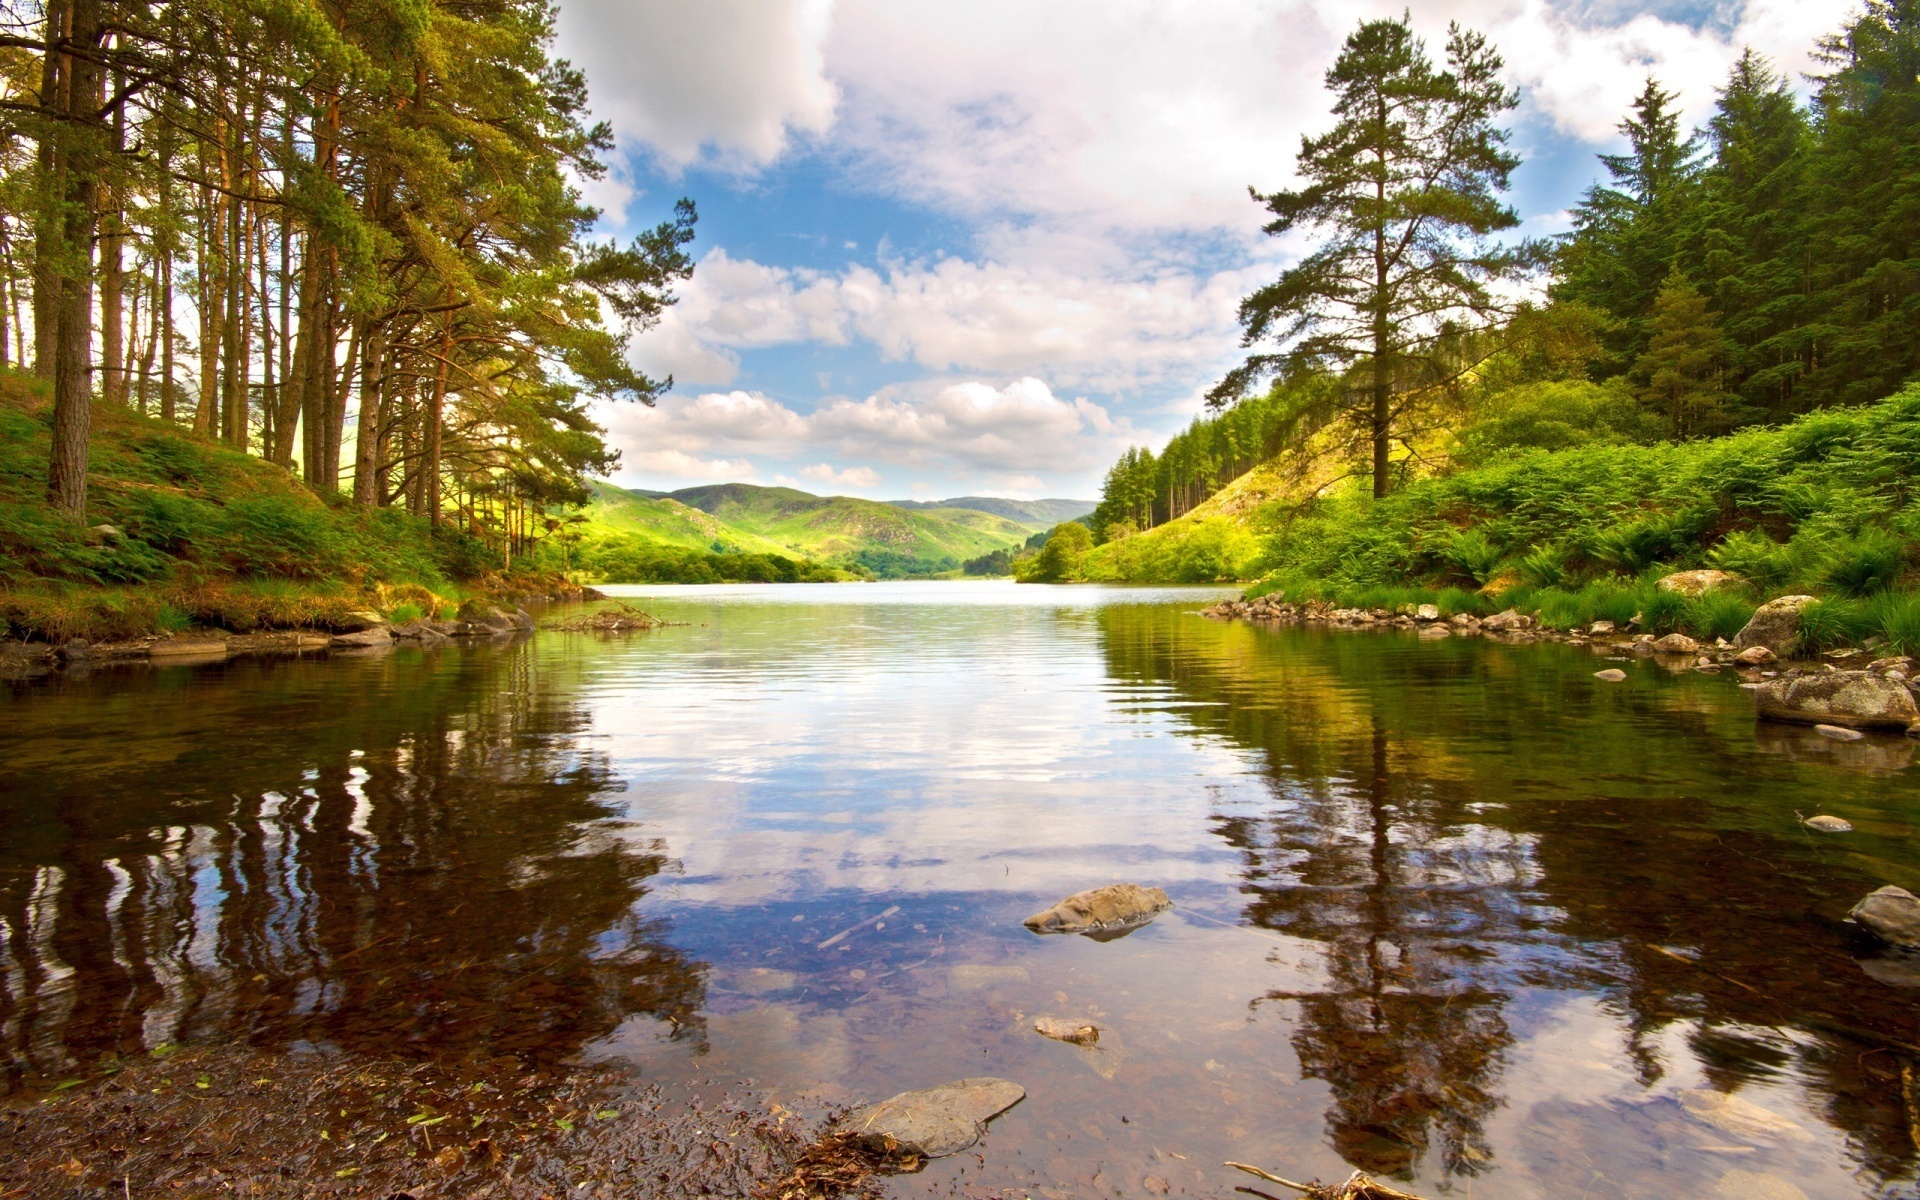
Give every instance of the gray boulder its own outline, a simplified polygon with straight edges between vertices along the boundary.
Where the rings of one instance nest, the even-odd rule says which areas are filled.
[[[1920,946],[1920,900],[1904,889],[1888,884],[1862,899],[1849,913],[1849,917],[1882,940],[1892,945],[1907,947]]]
[[[1734,639],[1734,647],[1741,650],[1762,645],[1783,659],[1793,657],[1801,648],[1801,611],[1817,601],[1816,597],[1800,595],[1778,597],[1762,605]]]
[[[1920,716],[1913,695],[1903,683],[1864,671],[1830,671],[1768,680],[1752,689],[1761,719],[1803,724],[1837,726],[1853,729],[1908,729]]]
[[[964,1150],[979,1140],[989,1120],[1026,1098],[1024,1088],[1009,1081],[991,1077],[972,1077],[922,1090],[905,1092],[850,1114],[844,1127],[859,1144],[884,1154],[907,1154],[936,1159]]]
[[[1074,894],[1048,909],[1028,917],[1023,923],[1035,933],[1082,933],[1100,940],[1108,940],[1130,933],[1173,905],[1164,890],[1122,883]]]
[[[334,635],[330,640],[330,646],[338,648],[365,648],[390,646],[393,640],[388,626],[383,624],[353,632]]]

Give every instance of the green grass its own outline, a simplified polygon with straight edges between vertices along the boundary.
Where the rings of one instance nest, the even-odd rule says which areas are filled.
[[[94,405],[87,517],[77,523],[45,504],[44,495],[51,411],[45,384],[16,372],[0,371],[0,634],[47,639],[133,637],[159,630],[175,633],[196,625],[243,631],[323,622],[354,608],[414,605],[424,614],[462,592],[462,581],[488,578],[503,565],[497,553],[479,539],[444,525],[436,535],[426,521],[393,509],[361,510],[340,497],[321,498],[279,467],[154,419],[102,404]]]

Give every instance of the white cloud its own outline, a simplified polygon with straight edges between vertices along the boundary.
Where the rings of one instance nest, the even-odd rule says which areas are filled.
[[[881,478],[878,472],[869,467],[861,466],[838,470],[825,462],[800,468],[800,475],[812,481],[832,487],[871,488],[879,485]]]
[[[816,460],[798,469],[799,476],[834,487],[878,487],[884,475],[874,465],[902,467],[955,479],[1016,478],[1022,491],[1039,491],[1035,473],[1077,475],[1098,470],[1143,433],[1086,397],[1060,398],[1038,378],[1020,377],[998,386],[973,379],[891,386],[863,399],[832,398],[807,415],[758,393],[740,391],[664,398],[656,408],[603,406],[599,415],[614,445],[623,449],[624,476],[721,479],[751,475],[753,459],[789,462]],[[837,469],[822,459],[851,464]]]
[[[702,161],[737,169],[767,166],[787,148],[792,133],[821,134],[832,124],[838,91],[825,74],[822,47],[833,21],[832,0],[570,0],[559,8],[557,32],[561,53],[587,74],[594,114],[611,122],[618,137],[631,146],[644,145],[673,169]]]
[[[750,479],[756,475],[755,464],[745,459],[715,459],[703,460],[678,449],[656,448],[633,450],[622,448],[622,474],[685,480],[689,479],[708,480],[718,479],[736,481]]]
[[[803,342],[832,345],[867,342],[888,361],[911,362],[931,372],[1042,373],[1064,385],[1113,392],[1213,376],[1231,357],[1236,335],[1235,308],[1255,274],[1242,268],[1206,275],[1166,268],[1138,274],[1078,273],[1042,264],[945,258],[931,263],[884,262],[879,269],[855,264],[836,274],[765,266],[715,250],[703,257],[681,300],[659,327],[637,339],[635,356],[646,370],[674,373],[683,382],[729,383],[737,376],[739,351]]]

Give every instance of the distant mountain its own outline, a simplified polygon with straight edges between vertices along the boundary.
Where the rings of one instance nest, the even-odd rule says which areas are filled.
[[[1023,544],[1037,526],[1033,522],[1004,516],[976,507],[904,506],[850,497],[824,497],[789,488],[730,483],[689,488],[658,496],[595,483],[595,498],[586,511],[589,538],[598,532],[639,534],[664,544],[720,552],[774,553],[826,563],[861,567],[887,578],[954,571],[966,560]]]
[[[1002,498],[969,496],[936,501],[921,501],[901,500],[888,502],[898,507],[916,510],[935,509],[964,509],[985,512],[1031,526],[1035,531],[1087,515],[1095,509],[1097,502],[1067,499],[1045,499],[1025,501]]]

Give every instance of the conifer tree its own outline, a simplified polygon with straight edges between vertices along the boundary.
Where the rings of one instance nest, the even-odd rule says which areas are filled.
[[[1804,332],[1808,306],[1806,175],[1812,132],[1802,108],[1766,60],[1749,48],[1731,71],[1707,128],[1713,159],[1703,174],[1686,257],[1697,263],[1706,295],[1722,314],[1729,345],[1728,384],[1751,406],[1783,416],[1793,410],[1796,382],[1807,366],[1808,341]]]
[[[1676,440],[1723,431],[1731,422],[1730,397],[1723,384],[1727,345],[1717,315],[1687,276],[1676,268],[1669,273],[1651,307],[1648,322],[1652,332],[1646,349],[1636,359],[1633,370],[1643,403],[1664,417],[1669,436]]]
[[[1920,374],[1920,0],[1867,0],[1861,15],[1821,47],[1828,70],[1818,81],[1819,152],[1813,164],[1807,217],[1812,227],[1815,321],[1809,333],[1815,342],[1806,386],[1817,403],[1861,403],[1883,398]]]
[[[1619,128],[1630,144],[1629,154],[1599,156],[1612,184],[1592,186],[1574,210],[1574,232],[1561,248],[1553,298],[1581,303],[1626,319],[1615,346],[1623,362],[1632,362],[1645,347],[1651,332],[1645,317],[1687,241],[1689,207],[1699,170],[1697,136],[1682,136],[1676,98],[1650,77]]]
[[[1321,136],[1304,138],[1297,162],[1305,187],[1255,195],[1273,215],[1265,233],[1315,232],[1324,238],[1319,249],[1241,302],[1244,346],[1263,346],[1209,392],[1215,407],[1235,402],[1260,380],[1289,366],[1329,368],[1347,375],[1353,384],[1344,412],[1366,447],[1375,496],[1389,492],[1394,448],[1415,408],[1458,376],[1457,336],[1461,326],[1489,323],[1502,311],[1491,284],[1519,273],[1531,260],[1531,248],[1494,245],[1488,236],[1516,227],[1519,219],[1499,198],[1519,160],[1506,149],[1507,133],[1495,123],[1518,99],[1499,79],[1501,60],[1483,36],[1453,25],[1447,38],[1445,69],[1436,69],[1406,19],[1364,21],[1349,37],[1325,81],[1334,96],[1335,127]]]

